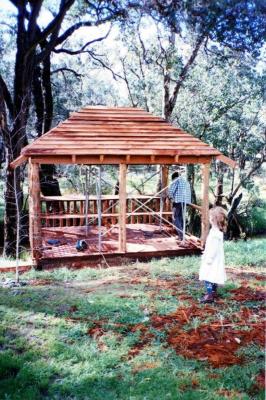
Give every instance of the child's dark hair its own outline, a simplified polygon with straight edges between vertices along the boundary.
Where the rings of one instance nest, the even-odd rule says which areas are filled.
[[[226,232],[228,223],[227,222],[227,213],[225,209],[221,207],[217,206],[210,209],[210,215],[213,221],[215,221],[215,222],[221,232]]]
[[[181,174],[177,171],[176,171],[171,175],[171,179],[173,180],[179,177],[180,175]]]

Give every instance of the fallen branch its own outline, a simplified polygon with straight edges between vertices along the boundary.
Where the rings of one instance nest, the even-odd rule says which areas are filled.
[[[236,323],[222,324],[224,325],[218,324],[214,324],[208,326],[212,327],[219,327],[221,328],[233,326],[245,326],[243,325],[252,326],[256,326],[266,321],[261,321],[263,322],[251,323],[244,322],[242,323]]]

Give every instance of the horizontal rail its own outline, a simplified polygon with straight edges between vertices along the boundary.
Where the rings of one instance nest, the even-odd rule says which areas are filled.
[[[43,202],[50,201],[54,202],[55,201],[85,201],[86,198],[85,195],[66,195],[62,196],[41,196],[40,200]],[[127,199],[136,199],[134,198],[141,199],[151,199],[155,198],[159,199],[160,197],[159,196],[147,195],[129,195],[128,194]],[[104,200],[117,200],[119,199],[119,195],[101,195],[101,199]],[[95,195],[91,195],[90,193],[89,198],[91,200],[97,200],[97,196]]]
[[[44,219],[65,219],[80,218],[84,218],[87,216],[84,214],[41,214],[41,218]],[[132,215],[137,216],[161,215],[160,214],[160,212],[141,212],[133,213],[135,212],[130,213],[126,213],[127,217]],[[104,214],[104,213],[100,215],[104,218],[105,217],[110,217],[114,216],[117,217],[120,215],[117,213],[113,213]],[[88,214],[89,219],[90,218],[98,218],[98,214]],[[164,211],[166,212],[162,212],[163,215],[172,215],[172,212],[168,212]]]
[[[64,196],[41,196],[41,213],[40,215],[42,226],[43,227],[85,226],[87,215],[90,220],[89,224],[95,225],[98,220],[97,196],[91,194],[88,201],[88,210],[86,210],[86,199],[84,195],[68,195]],[[126,201],[126,214],[127,218],[131,224],[144,223],[157,223],[160,216],[172,224],[172,202],[167,198],[163,198],[163,210],[160,214],[160,196],[146,195],[128,195]],[[102,225],[114,225],[118,223],[119,215],[120,211],[118,195],[103,195],[101,198],[101,217]],[[201,207],[193,203],[188,205],[200,212],[201,212]]]

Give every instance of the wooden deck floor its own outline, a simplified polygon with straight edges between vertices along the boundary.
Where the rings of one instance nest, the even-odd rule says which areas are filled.
[[[99,249],[98,240],[98,227],[90,227],[88,236],[86,237],[86,227],[62,227],[42,228],[43,238],[42,264],[46,264],[50,262],[71,262],[78,265],[78,262],[88,260],[95,261],[103,256],[108,260],[123,256],[127,258],[140,259],[155,257],[195,254],[200,252],[200,243],[193,240],[188,240],[185,247],[181,245],[175,234],[167,226],[160,230],[160,225],[150,224],[127,224],[127,250],[126,254],[119,253],[118,242],[118,226],[114,226],[109,232],[110,227],[101,227],[102,236],[101,243],[101,249]],[[88,247],[85,251],[76,251],[76,243],[78,239],[84,239]],[[59,239],[60,245],[49,245],[48,239]]]

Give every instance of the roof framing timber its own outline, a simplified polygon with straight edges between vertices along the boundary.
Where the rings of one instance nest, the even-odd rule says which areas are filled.
[[[133,164],[161,164],[194,163],[209,163],[214,156],[234,168],[235,162],[222,154],[221,152],[178,128],[173,126],[162,118],[155,116],[141,109],[125,107],[110,108],[98,106],[83,108],[77,112],[71,113],[70,118],[37,139],[23,149],[20,156],[9,165],[14,169],[29,158],[34,162],[46,164],[118,164],[122,163]]]
[[[106,165],[117,165],[123,163],[127,164],[144,165],[146,164],[151,165],[156,164],[161,165],[165,164],[169,165],[180,164],[201,164],[210,163],[213,157],[205,156],[158,156],[150,155],[149,157],[145,156],[137,155],[116,155],[118,156],[110,155],[105,155],[101,154],[101,155],[88,156],[84,155],[78,155],[74,157],[73,155],[49,156],[37,156],[31,157],[32,163],[47,164],[76,164],[99,165],[101,164]]]

